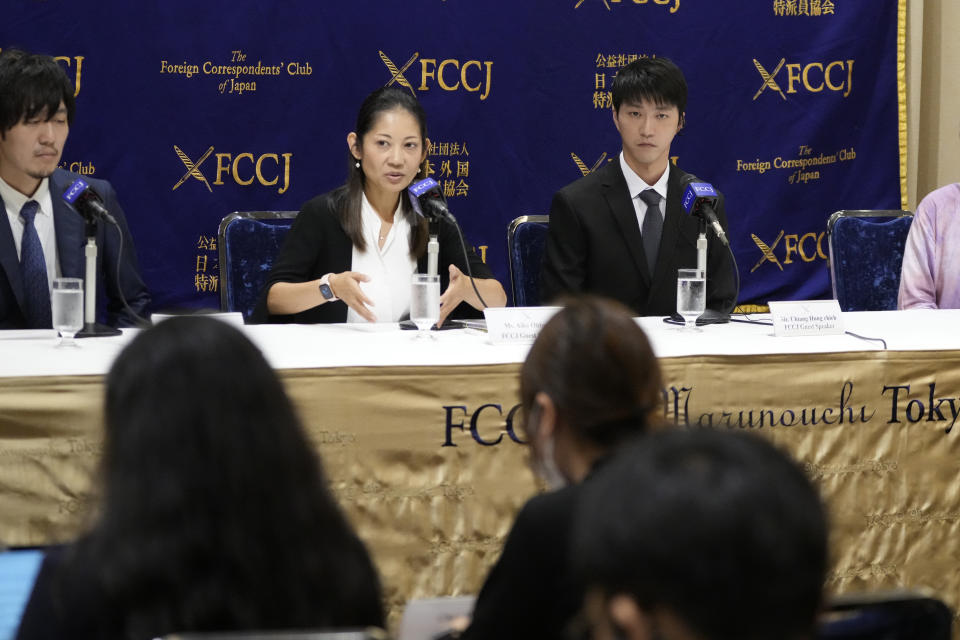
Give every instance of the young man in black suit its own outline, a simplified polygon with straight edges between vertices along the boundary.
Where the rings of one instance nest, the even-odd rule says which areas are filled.
[[[667,58],[641,58],[620,69],[612,85],[613,121],[622,138],[623,150],[618,159],[558,191],[553,200],[543,265],[541,287],[545,303],[564,293],[590,292],[619,300],[639,315],[669,315],[676,312],[677,269],[697,267],[696,241],[699,234],[699,219],[686,214],[680,204],[687,174],[669,161],[671,140],[684,127],[687,87],[682,71]],[[708,232],[707,287],[707,308],[728,313],[736,296],[732,261],[727,250],[713,234]],[[724,231],[728,228],[722,193],[715,208]]]

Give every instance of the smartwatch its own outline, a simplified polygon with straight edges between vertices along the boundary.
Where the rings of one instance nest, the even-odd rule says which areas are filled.
[[[329,283],[329,279],[332,274],[328,273],[321,278],[319,284],[319,290],[324,299],[328,302],[332,302],[339,299],[335,296]]]

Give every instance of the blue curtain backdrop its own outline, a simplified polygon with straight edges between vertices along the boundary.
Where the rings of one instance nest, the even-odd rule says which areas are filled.
[[[825,232],[828,215],[843,208],[900,208],[901,192],[897,62],[899,0],[753,0],[738,3],[703,0],[411,0],[290,1],[271,3],[236,1],[141,3],[112,0],[17,0],[8,2],[0,32],[0,47],[18,46],[58,57],[77,88],[77,114],[63,157],[63,166],[112,181],[125,208],[156,309],[219,306],[216,236],[219,220],[234,210],[294,210],[311,197],[339,185],[346,176],[346,139],[363,96],[392,79],[419,98],[428,113],[432,175],[443,185],[468,238],[508,287],[505,240],[508,221],[521,214],[547,213],[553,192],[620,153],[619,137],[611,122],[609,89],[617,69],[637,56],[670,56],[685,70],[690,89],[686,128],[671,149],[681,167],[711,182],[727,195],[732,243],[742,275],[741,302],[828,297]]]

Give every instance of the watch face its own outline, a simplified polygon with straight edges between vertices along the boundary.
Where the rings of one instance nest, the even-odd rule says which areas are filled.
[[[334,298],[334,294],[333,294],[332,290],[328,284],[324,283],[319,285],[319,289],[322,295],[325,299],[330,300]]]

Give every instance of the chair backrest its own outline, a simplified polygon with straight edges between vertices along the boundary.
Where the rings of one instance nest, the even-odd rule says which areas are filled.
[[[828,222],[828,240],[830,273],[834,298],[838,300],[842,311],[896,310],[903,256],[907,236],[913,217],[911,212],[896,210],[846,210],[833,213]]]
[[[246,322],[253,312],[266,279],[283,243],[284,239],[298,212],[294,211],[270,211],[266,212],[234,212],[223,218],[218,231],[221,311],[241,311]]]
[[[934,640],[951,640],[951,632],[953,613],[942,601],[929,595],[906,591],[892,591],[838,596],[832,599],[821,616],[818,627],[817,640],[911,640],[915,639]]]
[[[540,274],[549,221],[549,215],[527,215],[515,218],[508,226],[507,243],[513,302],[515,306],[538,306],[540,302]]]

